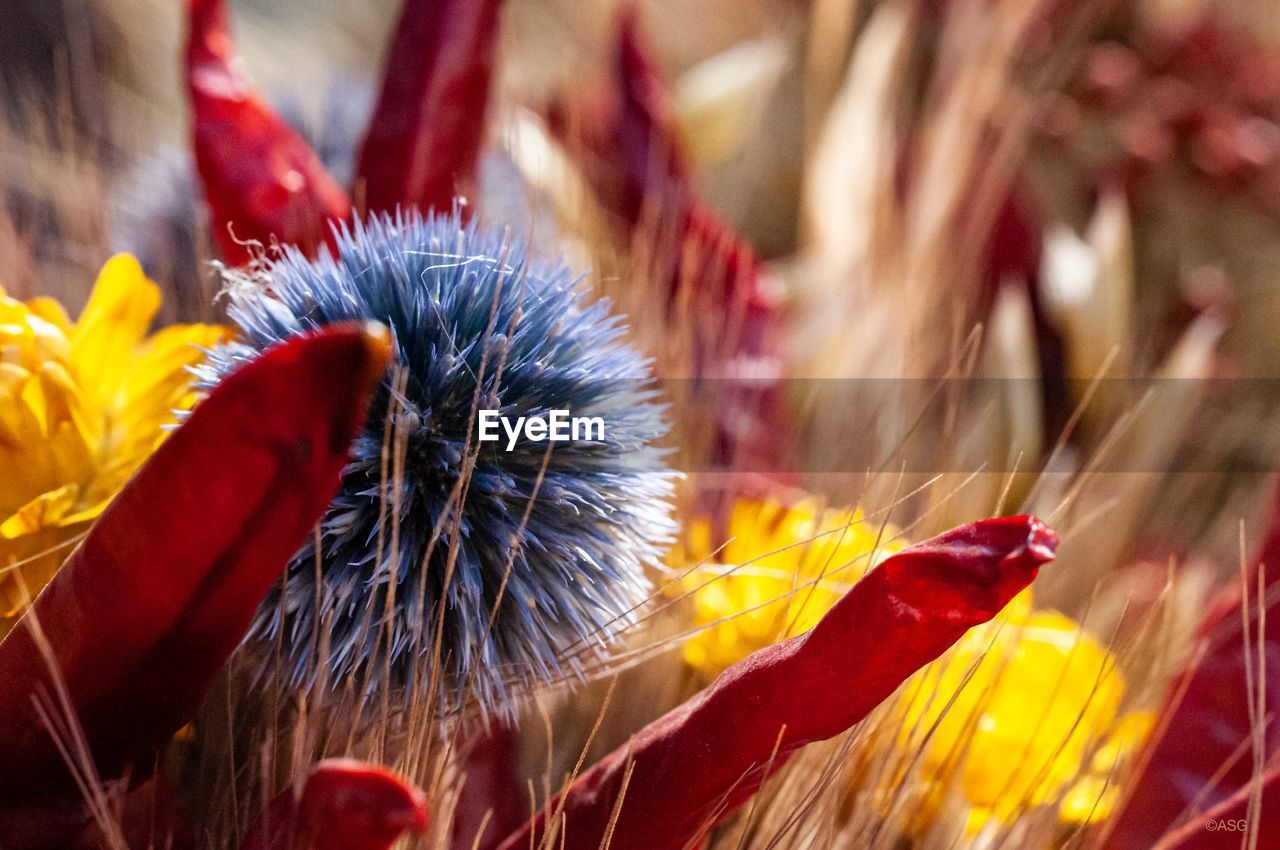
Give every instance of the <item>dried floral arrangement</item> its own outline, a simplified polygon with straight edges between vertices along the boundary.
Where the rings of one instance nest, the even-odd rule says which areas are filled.
[[[643,850],[807,848],[1266,848],[1280,845],[1280,644],[1274,636],[1280,532],[1272,432],[1280,396],[1271,378],[1280,278],[1280,39],[1267,12],[1211,3],[948,0],[571,3],[560,0],[327,0],[299,9],[262,0],[45,5],[19,0],[0,39],[0,780],[0,848],[385,848]],[[555,415],[571,412],[600,424],[596,437],[555,438]],[[525,427],[487,441],[481,412]]]

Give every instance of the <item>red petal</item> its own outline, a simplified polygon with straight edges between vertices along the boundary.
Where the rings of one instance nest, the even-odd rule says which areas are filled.
[[[706,401],[721,412],[716,462],[732,469],[771,473],[789,470],[784,410],[779,390],[767,384],[782,371],[781,309],[776,286],[761,266],[750,246],[700,198],[674,120],[674,107],[642,29],[637,8],[625,4],[620,13],[612,75],[571,100],[555,102],[548,109],[548,125],[575,158],[603,208],[615,216],[625,248],[638,236],[646,240],[645,250],[654,262],[666,265],[653,276],[667,282],[667,291],[659,294],[669,306],[688,299],[696,313],[721,317],[721,324],[693,341],[699,375],[728,380],[746,374],[767,376],[740,388],[723,383],[724,397]]]
[[[767,764],[775,770],[800,746],[840,734],[865,717],[915,671],[940,655],[972,626],[988,621],[1035,578],[1039,566],[1053,558],[1057,537],[1035,517],[992,519],[961,527],[888,558],[851,589],[810,632],[757,652],[727,670],[704,691],[639,732],[632,740],[597,763],[522,831],[507,837],[500,850],[520,850],[541,839],[548,814],[563,806],[568,840],[549,845],[574,850],[594,850],[600,845],[625,782],[627,787],[610,845],[611,850],[679,850],[750,798],[765,780]]]
[[[241,242],[252,240],[268,246],[274,240],[298,246],[310,254],[329,237],[329,221],[350,218],[350,202],[305,141],[275,113],[248,81],[227,30],[227,15],[223,0],[190,0],[190,27],[186,59],[187,78],[193,111],[193,145],[216,238],[225,258],[236,265],[246,262],[251,254]]]
[[[1280,490],[1277,491],[1270,527],[1258,559],[1249,574],[1249,608],[1251,625],[1247,639],[1242,626],[1243,591],[1239,583],[1228,590],[1200,629],[1202,648],[1173,683],[1163,716],[1169,718],[1162,734],[1151,746],[1143,773],[1132,781],[1123,807],[1111,820],[1106,848],[1152,846],[1195,801],[1201,810],[1221,804],[1248,784],[1253,776],[1252,726],[1250,720],[1250,701],[1257,698],[1246,686],[1245,652],[1249,652],[1255,680],[1259,669],[1257,653],[1258,562],[1267,564],[1267,626],[1264,636],[1266,658],[1264,760],[1271,760],[1280,750],[1280,725],[1274,707],[1280,704],[1280,633],[1270,625],[1280,621]]]
[[[1258,839],[1257,848],[1268,848],[1280,846],[1280,768],[1274,768],[1262,777],[1260,803],[1254,812],[1250,812],[1249,801],[1255,790],[1252,786],[1243,788],[1214,808],[1197,816],[1156,845],[1157,850],[1239,850],[1243,845],[1247,829],[1257,830]]]
[[[117,817],[110,824],[119,830],[127,848],[163,848],[167,850],[195,850],[203,845],[198,841],[199,831],[187,806],[188,802],[171,783],[170,778],[162,773],[130,789],[120,804]],[[112,839],[103,832],[99,824],[95,823],[80,834],[75,846],[78,850],[97,850],[113,846]],[[33,843],[17,840],[12,847],[29,848]],[[4,824],[0,824],[0,835],[11,835]]]
[[[520,827],[528,817],[527,790],[518,774],[519,747],[515,730],[505,726],[497,726],[489,730],[477,732],[465,745],[463,767],[465,781],[459,791],[450,826],[453,848],[492,848],[499,840]]]
[[[746,242],[708,206],[693,199],[681,221],[682,240],[671,255],[680,258],[673,270],[672,293],[677,300],[682,287],[698,287],[692,301],[699,314],[721,316],[722,326],[712,321],[708,332],[692,327],[694,350],[700,354],[699,374],[716,380],[708,386],[720,415],[717,437],[721,443],[713,460],[731,470],[765,474],[775,488],[782,483],[794,484],[792,454],[784,436],[790,432],[785,402],[777,381],[782,375],[783,333],[778,288]]]
[[[350,441],[362,423],[370,391],[383,374],[390,352],[385,332],[372,333],[361,326],[344,326],[279,345],[226,379],[157,451],[106,510],[86,538],[0,647],[0,810],[19,807],[21,798],[62,794],[79,801],[72,778],[33,702],[39,695],[64,693],[101,778],[148,775],[157,754],[194,713],[215,675],[242,638],[263,595],[308,534],[336,490]],[[48,654],[40,649],[41,633],[48,642]]]
[[[428,817],[423,793],[400,775],[387,769],[348,759],[334,759],[319,763],[310,774],[300,796],[291,788],[278,795],[250,829],[240,850],[290,850],[301,846],[317,850],[386,850],[406,832],[421,832],[427,825]]]
[[[694,195],[690,170],[675,126],[674,109],[642,28],[638,10],[630,4],[622,6],[618,19],[613,72],[610,77],[596,82],[570,100],[554,101],[548,108],[548,126],[576,157],[585,176],[604,207],[619,217],[628,231],[639,224],[646,201],[661,210],[684,210]]]
[[[387,58],[383,86],[359,157],[357,193],[361,182],[368,211],[390,211],[401,205],[448,210],[455,195],[470,196],[474,190],[477,161],[484,137],[490,83],[498,39],[498,14],[501,0],[407,0]]]
[[[995,218],[987,243],[983,269],[983,290],[980,295],[977,316],[987,323],[1000,287],[1010,283],[1024,288],[1029,299],[1041,379],[1044,408],[1044,429],[1049,438],[1056,438],[1069,420],[1073,409],[1067,393],[1065,358],[1062,339],[1047,314],[1041,298],[1040,271],[1044,228],[1041,216],[1027,187],[1020,181],[1013,182]]]

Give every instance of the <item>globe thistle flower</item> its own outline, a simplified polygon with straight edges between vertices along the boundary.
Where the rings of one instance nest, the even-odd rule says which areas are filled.
[[[673,534],[669,503],[673,480],[653,442],[667,431],[646,360],[621,341],[624,327],[605,301],[589,303],[565,266],[535,259],[502,232],[462,223],[456,213],[423,218],[416,213],[378,216],[335,231],[336,253],[313,261],[291,248],[262,270],[263,286],[232,286],[228,311],[242,339],[213,351],[205,377],[212,382],[281,339],[333,322],[374,318],[392,329],[396,365],[375,397],[340,490],[320,525],[318,554],[310,544],[295,556],[281,585],[264,601],[251,635],[262,640],[284,639],[294,685],[315,682],[318,629],[329,635],[328,672],[335,681],[361,674],[367,684],[426,688],[436,659],[443,672],[442,700],[454,709],[473,697],[485,709],[500,708],[510,682],[551,681],[573,671],[565,653],[598,646],[619,631],[649,592],[645,568],[657,564]],[[477,443],[477,406],[508,416],[543,416],[556,408],[604,419],[606,439],[551,444],[531,441]],[[386,475],[385,451],[401,440],[397,474]]]

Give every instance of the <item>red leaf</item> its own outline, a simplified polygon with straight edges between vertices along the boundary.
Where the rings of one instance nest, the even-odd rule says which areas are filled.
[[[251,86],[228,32],[224,0],[190,0],[190,29],[187,46],[186,69],[193,114],[193,145],[216,238],[227,261],[240,265],[251,258],[242,241],[253,240],[268,246],[274,240],[298,246],[311,255],[329,236],[329,221],[350,218],[351,203],[304,140],[292,130]]]
[[[1173,683],[1161,717],[1169,717],[1161,735],[1151,743],[1142,774],[1131,781],[1128,794],[1120,811],[1110,821],[1106,848],[1124,848],[1153,845],[1194,802],[1200,811],[1222,804],[1251,782],[1254,766],[1249,702],[1257,697],[1247,689],[1245,653],[1249,652],[1255,680],[1259,669],[1257,650],[1258,563],[1267,567],[1265,651],[1266,655],[1264,760],[1272,760],[1280,750],[1280,725],[1274,707],[1280,704],[1280,632],[1270,626],[1280,619],[1280,492],[1278,488],[1269,528],[1258,558],[1248,574],[1250,629],[1246,637],[1242,620],[1243,592],[1239,583],[1228,589],[1200,628],[1200,649]]]
[[[240,850],[294,850],[299,847],[314,850],[386,850],[407,831],[420,832],[427,826],[428,817],[423,793],[400,775],[387,769],[348,759],[333,759],[319,763],[308,777],[300,795],[291,788],[278,795],[246,835]]]
[[[632,740],[597,763],[521,831],[507,838],[500,850],[522,850],[543,837],[547,816],[563,808],[567,841],[553,840],[550,846],[578,850],[594,850],[600,845],[625,782],[626,790],[610,845],[611,850],[679,850],[750,798],[767,778],[766,767],[777,770],[798,747],[840,734],[865,717],[915,671],[940,655],[972,626],[988,621],[1035,578],[1039,566],[1053,558],[1057,536],[1035,517],[992,519],[964,526],[891,556],[854,586],[810,632],[755,653],[727,670],[704,691],[640,731]]]
[[[386,61],[383,86],[360,154],[356,187],[363,181],[365,203],[369,212],[391,211],[400,206],[448,210],[455,195],[473,195],[478,157],[484,140],[486,111],[498,37],[499,0],[407,0]]]
[[[99,518],[92,530],[0,647],[0,821],[6,810],[21,810],[24,799],[81,799],[70,773],[34,703],[53,694],[59,719],[70,711],[83,730],[88,752],[102,779],[148,776],[156,755],[196,710],[215,675],[242,638],[263,595],[320,516],[337,488],[350,441],[362,423],[370,391],[383,374],[390,354],[386,333],[343,325],[277,346],[224,380],[156,452]]]

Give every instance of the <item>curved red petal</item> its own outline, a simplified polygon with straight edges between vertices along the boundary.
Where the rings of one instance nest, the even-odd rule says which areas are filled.
[[[102,779],[149,774],[155,756],[194,713],[217,672],[241,640],[263,595],[318,519],[337,488],[350,441],[361,426],[371,390],[381,378],[390,355],[386,330],[340,326],[277,346],[224,380],[162,445],[100,517],[89,534],[0,647],[0,809],[20,807],[23,798],[79,797],[70,772],[34,702],[52,700],[57,718],[71,714],[82,731],[88,756]]]
[[[519,742],[516,730],[506,725],[496,725],[488,730],[479,730],[460,748],[463,757],[461,769],[465,779],[457,794],[450,826],[452,847],[490,849],[502,838],[519,828],[529,816],[529,810],[524,800],[528,793],[518,774]]]
[[[549,104],[548,126],[575,159],[600,204],[617,222],[624,248],[640,235],[650,260],[660,265],[653,277],[667,286],[667,291],[655,294],[673,309],[682,302],[699,315],[720,316],[722,324],[691,328],[698,375],[719,379],[723,396],[707,402],[720,411],[715,463],[731,470],[765,473],[777,482],[791,466],[789,449],[784,438],[786,417],[780,391],[771,383],[782,373],[782,310],[777,283],[771,279],[746,241],[700,198],[676,125],[673,103],[642,28],[638,8],[627,3],[619,13],[612,74],[573,97]],[[734,383],[745,374],[757,377]]]
[[[776,771],[799,746],[836,736],[861,720],[919,668],[935,659],[971,627],[989,620],[1034,579],[1040,565],[1052,559],[1057,545],[1054,533],[1032,516],[988,520],[964,526],[891,556],[854,586],[810,632],[757,652],[727,670],[705,690],[650,725],[590,769],[528,825],[502,842],[501,850],[538,846],[551,813],[564,812],[565,832],[549,845],[575,850],[595,850],[606,833],[620,794],[625,790],[610,843],[611,850],[675,850],[685,847],[748,800],[768,777],[766,765]]]
[[[1280,847],[1280,767],[1265,773],[1256,787],[1246,786],[1215,807],[1199,815],[1155,845],[1156,850],[1237,850],[1245,845],[1244,840],[1251,830],[1257,833],[1257,848]],[[1259,803],[1255,809],[1250,808],[1251,798],[1255,792],[1259,794]]]
[[[224,0],[190,0],[186,71],[193,116],[193,146],[215,236],[225,259],[239,265],[251,258],[244,241],[269,245],[274,241],[297,246],[310,254],[330,236],[329,222],[350,218],[350,201],[305,141],[269,106],[248,81],[228,31]]]
[[[388,769],[349,759],[333,759],[319,763],[308,777],[300,795],[290,788],[277,796],[250,829],[241,845],[241,850],[290,850],[297,847],[307,847],[313,850],[386,850],[407,832],[420,832],[427,827],[428,817],[424,794],[402,776]]]
[[[478,157],[484,140],[486,112],[498,38],[499,0],[406,0],[386,61],[383,86],[359,156],[357,187],[369,212],[392,211],[398,206],[448,210],[455,196],[470,197],[474,192]]]
[[[1280,620],[1280,492],[1278,488],[1268,530],[1260,552],[1247,576],[1250,629],[1245,633],[1242,614],[1245,596],[1239,583],[1227,590],[1200,628],[1201,648],[1172,684],[1162,716],[1168,718],[1159,737],[1151,743],[1141,774],[1132,781],[1123,804],[1108,826],[1107,849],[1153,845],[1193,804],[1201,810],[1221,804],[1252,782],[1254,765],[1250,701],[1256,706],[1257,692],[1248,690],[1245,657],[1248,652],[1255,676],[1259,668],[1258,650],[1257,587],[1259,564],[1267,565],[1265,653],[1263,760],[1268,763],[1280,752],[1280,720],[1272,707],[1280,704],[1280,634],[1269,625]]]
[[[646,203],[662,213],[686,210],[694,196],[691,172],[675,125],[674,107],[642,28],[638,9],[627,3],[619,12],[612,73],[569,98],[552,101],[547,110],[549,128],[574,156],[603,207],[618,217],[628,231],[639,225]]]

